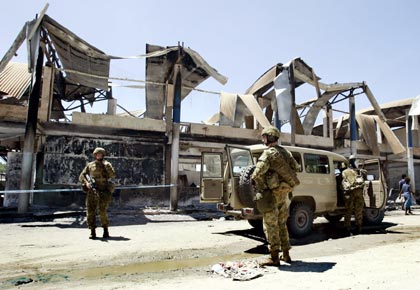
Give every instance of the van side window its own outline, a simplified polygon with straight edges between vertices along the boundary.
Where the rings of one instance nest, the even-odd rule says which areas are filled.
[[[334,160],[333,162],[334,166],[334,172],[336,176],[341,174],[347,167],[348,166],[344,163],[346,162]]]
[[[330,172],[328,156],[324,155],[315,154],[309,153],[305,153],[304,156],[305,167],[305,171],[308,173],[329,174]]]
[[[293,157],[299,165],[299,169],[298,172],[302,172],[303,171],[302,166],[302,161],[301,154],[298,152],[291,152],[291,153]]]

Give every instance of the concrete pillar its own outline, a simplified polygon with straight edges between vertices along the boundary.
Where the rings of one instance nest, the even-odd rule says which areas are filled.
[[[111,98],[113,99],[108,99],[107,109],[107,113],[105,114],[110,115],[116,115],[117,103],[117,99],[115,99]]]
[[[333,130],[332,115],[332,111],[330,106],[325,106],[324,108],[323,127],[323,137],[330,137],[330,139],[333,135]]]
[[[416,187],[415,176],[414,166],[413,149],[412,127],[412,116],[408,115],[409,110],[406,110],[406,128],[407,148],[407,160],[408,176],[410,177],[412,190],[415,192]]]
[[[412,118],[412,142],[413,147],[419,147],[419,135],[418,120],[418,116],[411,116]]]
[[[178,189],[179,163],[179,149],[180,127],[180,123],[173,123],[173,137],[171,149],[171,182],[172,186],[170,192],[170,211],[177,211],[179,197],[178,194]]]
[[[172,136],[171,159],[171,182],[172,186],[170,192],[170,210],[175,211],[177,210],[179,197],[177,183],[178,185],[179,165],[179,151],[180,129],[181,103],[182,78],[181,77],[181,65],[176,65],[175,72],[175,85],[174,89],[173,110],[173,123]]]

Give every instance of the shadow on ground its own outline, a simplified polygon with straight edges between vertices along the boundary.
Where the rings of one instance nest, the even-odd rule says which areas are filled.
[[[137,225],[143,225],[149,223],[180,222],[189,222],[211,220],[223,218],[223,213],[219,212],[214,209],[192,206],[187,206],[174,211],[164,208],[119,207],[110,207],[108,211],[108,216],[112,227],[118,226]],[[86,219],[86,213],[85,209],[81,208],[70,210],[67,208],[33,208],[31,213],[23,214],[19,214],[16,209],[0,210],[0,223],[26,223],[21,227],[47,227],[70,228],[87,228]],[[99,228],[101,224],[97,216],[97,224]]]
[[[297,245],[304,245],[316,243],[332,239],[337,239],[349,237],[349,232],[345,229],[343,221],[340,223],[324,223],[314,224],[312,232],[307,236],[299,238],[290,237],[290,242],[292,246]],[[218,233],[219,234],[228,236],[231,235],[237,235],[260,242],[263,244],[254,248],[247,250],[248,253],[267,254],[268,252],[268,244],[265,238],[264,231],[254,228],[243,230],[236,230]],[[398,225],[394,223],[384,222],[379,225],[365,225],[360,235],[390,234],[401,234],[398,231],[388,230],[388,228]]]
[[[322,273],[332,269],[336,264],[335,262],[309,262],[297,260],[288,265],[283,265],[283,263],[280,267],[281,271],[296,272],[309,272]]]

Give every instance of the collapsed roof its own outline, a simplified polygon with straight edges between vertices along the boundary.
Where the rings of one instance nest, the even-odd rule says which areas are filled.
[[[80,100],[84,106],[84,100],[91,103],[97,100],[113,97],[105,94],[109,87],[110,75],[109,77],[111,59],[123,59],[124,57],[113,56],[109,55],[85,41],[49,16],[44,14],[35,22],[27,22],[9,51],[0,63],[0,71],[11,58],[25,38],[31,35],[41,35],[41,41],[46,42],[45,52],[49,64],[54,64],[57,69],[54,90],[54,98],[58,100],[71,101]],[[171,83],[175,65],[180,64],[181,70],[183,87],[181,96],[182,100],[195,88],[210,76],[223,84],[227,83],[227,78],[219,73],[206,62],[198,53],[191,49],[178,46],[164,48],[160,46],[146,44],[146,50],[147,54],[139,57],[146,57],[146,117],[157,119],[162,119],[167,95],[166,87],[167,83]],[[33,39],[28,39],[29,47],[36,46],[29,42]],[[29,71],[33,69],[33,64],[29,63]],[[26,31],[32,31],[29,35]],[[30,53],[34,53],[30,47]]]
[[[392,107],[380,107],[366,83],[362,82],[348,83],[339,83],[327,84],[320,82],[320,78],[316,75],[313,69],[300,58],[296,58],[285,64],[276,64],[259,77],[245,92],[245,96],[253,96],[260,106],[254,107],[245,105],[244,98],[234,98],[229,94],[221,93],[221,106],[220,113],[207,120],[208,124],[230,125],[236,127],[240,127],[245,123],[246,128],[255,128],[254,117],[264,128],[266,123],[261,121],[260,110],[265,111],[265,118],[270,123],[290,121],[292,128],[292,134],[309,135],[320,135],[320,128],[315,127],[315,123],[321,111],[326,109],[330,110],[334,104],[350,97],[365,93],[373,108],[356,114],[356,121],[367,144],[375,155],[379,155],[379,151],[376,136],[377,123],[394,153],[398,154],[406,151],[390,127],[396,123],[401,124],[398,119],[403,113]],[[295,89],[306,83],[315,88],[316,97],[301,104],[295,104]],[[336,126],[335,138],[341,138],[349,133],[349,126],[344,125],[349,115],[343,115],[340,120],[335,122]],[[231,123],[226,123],[226,115],[230,115]]]

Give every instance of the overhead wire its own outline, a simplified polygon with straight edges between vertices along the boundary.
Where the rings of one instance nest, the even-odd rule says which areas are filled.
[[[161,86],[165,86],[168,84],[164,83],[156,82],[129,78],[113,77],[103,76],[87,73],[69,69],[57,68],[56,69],[63,72],[65,72],[77,74],[84,76],[95,77],[95,78],[112,80],[124,81],[129,82],[135,82],[153,85]],[[199,89],[187,86],[183,86],[183,88],[203,93],[214,94],[219,95],[222,93],[221,92]],[[139,89],[143,89],[147,86],[131,85],[127,85],[111,83],[110,86],[115,87],[123,87]]]

